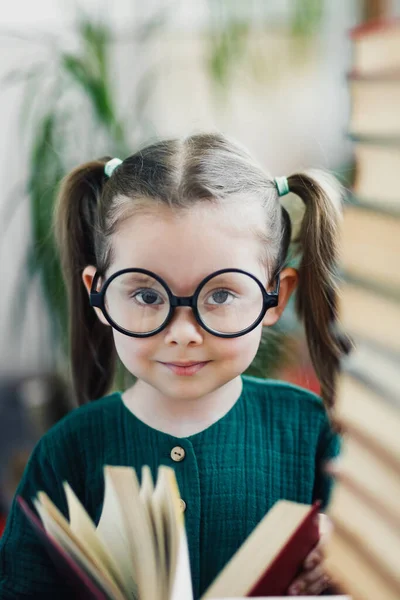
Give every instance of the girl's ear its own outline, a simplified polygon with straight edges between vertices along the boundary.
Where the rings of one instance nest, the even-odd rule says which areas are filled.
[[[85,287],[89,296],[92,284],[96,271],[96,267],[92,266],[87,266],[83,271],[82,275],[82,279]],[[110,326],[110,325],[99,308],[94,308],[99,319],[104,325]]]
[[[279,293],[278,306],[269,309],[266,314],[263,320],[263,326],[269,326],[273,325],[278,321],[298,282],[298,274],[296,270],[292,268],[284,268],[280,274],[280,289]]]

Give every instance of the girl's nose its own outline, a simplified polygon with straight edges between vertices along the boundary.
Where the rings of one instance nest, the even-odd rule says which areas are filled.
[[[165,344],[176,344],[184,346],[195,345],[201,344],[203,341],[203,330],[197,322],[191,308],[180,307],[175,310],[174,317],[165,330]]]

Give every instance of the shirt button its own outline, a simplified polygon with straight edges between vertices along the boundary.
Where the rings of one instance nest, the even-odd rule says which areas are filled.
[[[177,462],[181,462],[185,457],[185,452],[184,448],[177,446],[171,450],[171,451],[170,455],[173,461]]]
[[[186,510],[186,506],[187,506],[185,501],[184,500],[180,498],[179,500],[179,504],[181,512],[185,512]]]

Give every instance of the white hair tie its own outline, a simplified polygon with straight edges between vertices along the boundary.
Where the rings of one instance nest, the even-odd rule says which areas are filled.
[[[104,167],[104,172],[106,176],[111,177],[111,176],[116,168],[123,162],[121,159],[117,158],[113,158],[106,163]]]

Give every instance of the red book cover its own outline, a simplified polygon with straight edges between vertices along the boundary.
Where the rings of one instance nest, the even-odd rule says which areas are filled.
[[[298,528],[293,534],[272,563],[249,593],[248,597],[271,596],[284,596],[292,582],[302,569],[304,561],[307,556],[319,541],[319,519],[318,515],[320,503],[316,502]]]
[[[1,514],[0,515],[0,537],[1,537],[4,531],[6,524],[6,517]]]
[[[350,30],[349,34],[351,39],[355,39],[387,30],[392,29],[400,28],[400,19],[396,18],[392,18],[390,19],[384,19],[369,21],[357,26]]]
[[[18,496],[17,499],[18,504],[46,549],[50,557],[63,579],[71,585],[74,589],[74,598],[81,600],[107,600],[108,596],[102,591],[92,579],[63,549],[55,539],[46,532],[41,522],[22,497]]]

